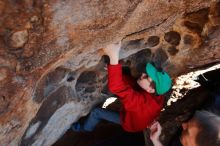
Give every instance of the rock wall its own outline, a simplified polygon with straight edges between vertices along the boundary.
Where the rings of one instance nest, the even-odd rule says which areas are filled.
[[[0,5],[0,121],[0,145],[43,145],[47,146],[51,145],[69,128],[70,124],[88,113],[92,107],[101,102],[111,94],[107,91],[106,82],[106,71],[105,64],[106,60],[103,56],[101,49],[108,44],[122,40],[122,48],[120,56],[123,60],[123,64],[130,67],[134,76],[138,76],[138,72],[141,67],[147,61],[153,61],[159,66],[170,73],[173,78],[184,73],[197,69],[201,67],[218,63],[220,59],[220,4],[219,0],[133,0],[108,1],[106,0],[82,0],[78,1],[66,0],[51,0],[45,1],[23,0],[19,1],[15,0],[1,0]]]

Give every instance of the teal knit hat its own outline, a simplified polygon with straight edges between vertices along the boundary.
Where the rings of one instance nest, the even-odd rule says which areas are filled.
[[[151,63],[147,63],[146,66],[146,72],[151,79],[155,82],[156,88],[156,93],[159,95],[165,94],[171,87],[172,83],[172,81],[170,77],[166,72],[162,71],[158,71]]]

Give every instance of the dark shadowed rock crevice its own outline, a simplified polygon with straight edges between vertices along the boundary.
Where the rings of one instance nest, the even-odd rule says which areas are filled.
[[[144,146],[144,138],[143,133],[127,133],[120,128],[122,127],[109,123],[103,122],[98,125],[97,126],[94,132],[90,133],[75,133],[70,130],[58,141],[54,144],[52,145],[55,146],[64,146],[62,145],[69,146],[73,145],[82,146],[92,146],[90,145],[97,146],[103,146],[101,145],[108,146],[113,146],[111,145],[118,146],[131,146],[133,145]]]

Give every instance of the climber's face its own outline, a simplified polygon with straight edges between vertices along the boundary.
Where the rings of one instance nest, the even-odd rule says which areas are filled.
[[[182,122],[182,127],[183,129],[182,134],[180,138],[181,142],[183,146],[199,146],[196,143],[196,138],[198,134],[200,129],[199,130],[199,125],[197,121],[193,118],[187,122],[183,123]]]
[[[153,80],[145,73],[142,73],[142,74],[137,81],[138,85],[149,93],[155,93],[155,89],[153,84]]]

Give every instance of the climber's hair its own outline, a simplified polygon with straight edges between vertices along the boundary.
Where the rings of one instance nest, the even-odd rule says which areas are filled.
[[[196,143],[197,141],[198,146],[219,146],[220,144],[220,117],[210,112],[206,111],[196,111],[196,112],[193,118],[195,119],[198,124],[199,128],[199,132],[196,138]]]

